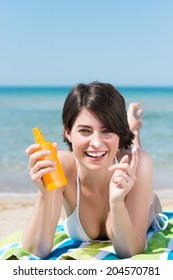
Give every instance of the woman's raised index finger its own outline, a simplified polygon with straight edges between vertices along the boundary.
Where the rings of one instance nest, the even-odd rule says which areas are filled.
[[[138,163],[138,154],[137,147],[134,146],[132,149],[132,159],[130,165],[130,166],[134,171],[136,174],[136,171]]]

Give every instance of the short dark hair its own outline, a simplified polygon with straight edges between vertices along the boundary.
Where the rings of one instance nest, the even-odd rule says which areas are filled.
[[[134,138],[134,134],[130,131],[129,126],[127,119],[127,115],[125,102],[124,98],[112,85],[108,83],[93,82],[89,84],[85,84],[81,83],[75,86],[69,93],[65,101],[62,114],[62,118],[65,129],[71,130],[76,119],[78,115],[83,108],[90,110],[96,114],[103,124],[105,128],[112,132],[117,134],[120,138],[119,149],[123,148],[128,149],[132,144]],[[68,140],[64,133],[63,139],[68,145],[72,152],[72,144]]]

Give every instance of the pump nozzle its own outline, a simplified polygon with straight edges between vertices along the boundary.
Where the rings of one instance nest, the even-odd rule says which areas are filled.
[[[32,129],[35,143],[38,144],[42,143],[44,140],[44,138],[39,128],[34,128]]]

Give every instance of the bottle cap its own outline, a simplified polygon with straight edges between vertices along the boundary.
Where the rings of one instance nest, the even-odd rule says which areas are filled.
[[[44,138],[39,128],[34,128],[32,129],[35,143],[38,144],[42,143],[44,140]]]

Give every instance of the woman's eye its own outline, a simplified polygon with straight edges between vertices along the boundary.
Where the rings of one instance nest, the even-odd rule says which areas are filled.
[[[107,129],[105,129],[101,132],[104,133],[111,133],[111,131]]]
[[[86,129],[80,129],[79,132],[82,133],[90,133],[90,131]]]

